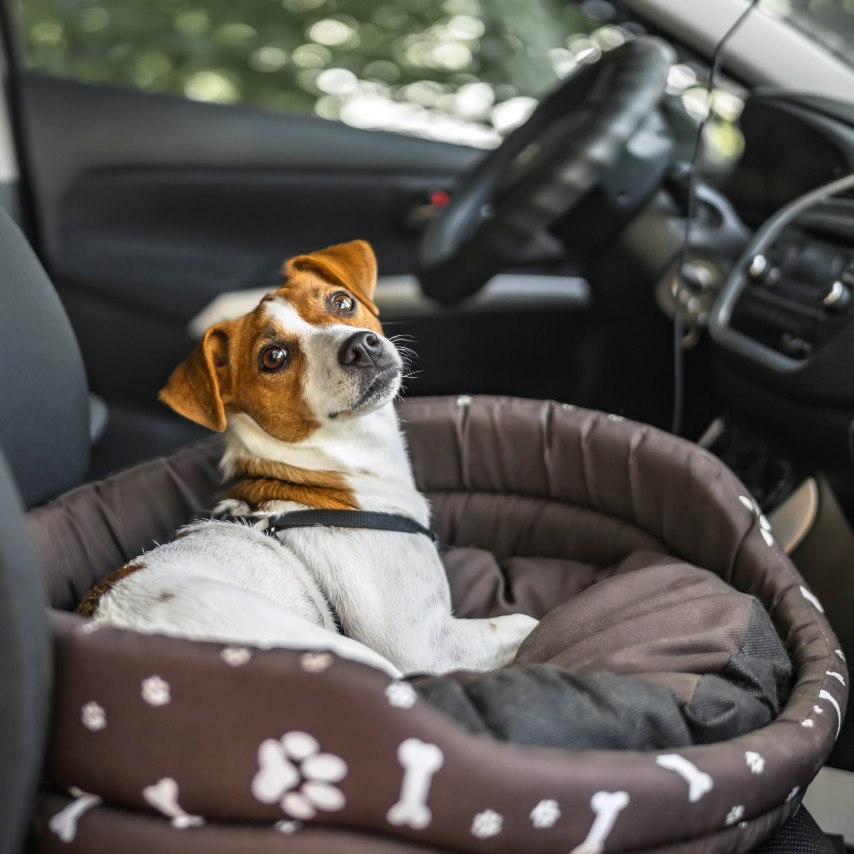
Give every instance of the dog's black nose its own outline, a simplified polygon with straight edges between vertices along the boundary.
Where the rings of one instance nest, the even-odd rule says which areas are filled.
[[[367,331],[360,331],[349,337],[340,348],[338,358],[341,365],[347,367],[354,367],[365,368],[375,366],[383,353],[383,347],[380,337],[374,333]]]

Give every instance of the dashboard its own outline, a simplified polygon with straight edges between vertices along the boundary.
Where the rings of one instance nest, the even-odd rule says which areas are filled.
[[[785,204],[819,186],[854,170],[854,126],[846,124],[846,108],[827,109],[828,101],[807,100],[803,103],[792,102],[791,96],[779,97],[758,95],[748,99],[741,121],[741,129],[745,139],[744,153],[725,185],[724,192],[746,224],[757,227]],[[854,123],[854,114],[848,117]]]
[[[749,99],[742,120],[746,151],[721,190],[742,220],[758,232],[730,273],[709,327],[724,365],[742,378],[789,398],[827,407],[854,408],[854,183],[848,190],[803,206],[787,218],[779,219],[778,211],[820,187],[854,174],[854,108],[822,99],[796,98],[790,95],[758,94]]]

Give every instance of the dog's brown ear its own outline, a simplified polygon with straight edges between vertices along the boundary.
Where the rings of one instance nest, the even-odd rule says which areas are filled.
[[[373,301],[377,278],[377,261],[371,246],[364,240],[357,240],[346,243],[335,245],[313,253],[294,257],[287,264],[285,270],[289,282],[294,282],[296,272],[311,272],[327,281],[341,285],[351,290],[377,315],[377,309]]]
[[[228,323],[222,323],[208,329],[202,340],[189,357],[176,368],[159,394],[159,399],[180,414],[201,425],[218,432],[225,431],[227,423],[221,390],[220,375],[227,367],[228,337]]]

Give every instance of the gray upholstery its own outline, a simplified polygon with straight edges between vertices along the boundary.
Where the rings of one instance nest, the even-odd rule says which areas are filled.
[[[4,211],[0,210],[0,395],[0,442],[26,505],[33,506],[83,481],[89,468],[89,422],[87,380],[80,351],[64,309],[44,270],[22,234]]]
[[[50,690],[50,650],[47,625],[36,557],[26,530],[21,502],[14,488],[8,467],[0,453],[0,854],[17,854],[20,850],[39,771],[45,738]]]

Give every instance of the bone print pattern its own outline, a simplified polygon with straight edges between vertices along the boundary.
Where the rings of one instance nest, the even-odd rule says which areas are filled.
[[[259,769],[252,781],[251,787],[253,795],[263,803],[279,803],[282,810],[294,819],[305,820],[313,818],[318,810],[337,811],[343,808],[346,802],[345,796],[334,784],[340,782],[347,774],[347,766],[342,758],[333,754],[320,752],[320,745],[311,735],[298,731],[291,731],[278,740],[272,739],[265,740],[259,747],[258,754]]]
[[[802,595],[806,601],[810,602],[820,613],[824,613],[824,609],[821,603],[815,595],[805,587],[801,585],[799,588]]]
[[[157,783],[143,789],[143,797],[149,804],[171,820],[172,827],[183,829],[204,824],[203,817],[188,814],[178,803],[179,789],[177,782],[172,778],[161,778]]]
[[[604,844],[611,833],[621,812],[630,804],[630,798],[627,792],[623,791],[611,792],[601,791],[594,794],[591,799],[591,807],[595,814],[595,819],[585,840],[569,854],[601,854],[604,850]]]
[[[53,816],[48,823],[49,829],[58,836],[63,843],[71,843],[76,838],[79,821],[84,814],[102,801],[100,797],[83,792],[76,788],[71,788],[70,793],[75,796],[75,800]]]
[[[837,700],[826,690],[823,689],[819,691],[819,700],[825,700],[830,703],[836,714],[837,726],[837,738],[841,730],[842,720],[842,713],[841,708]]]
[[[689,788],[688,799],[692,804],[698,801],[713,788],[714,783],[710,775],[701,771],[692,763],[678,754],[667,754],[656,757],[656,764],[665,769],[675,772],[687,782]]]
[[[432,821],[432,814],[427,802],[433,777],[445,762],[442,751],[435,745],[425,743],[417,739],[411,738],[401,742],[397,752],[397,757],[404,771],[399,800],[389,809],[386,816],[389,823],[398,826],[406,826],[416,829],[423,829]]]
[[[761,535],[769,547],[773,547],[775,543],[772,532],[772,527],[768,519],[762,512],[759,506],[753,498],[745,495],[739,495],[739,501],[756,516],[759,522]]]

